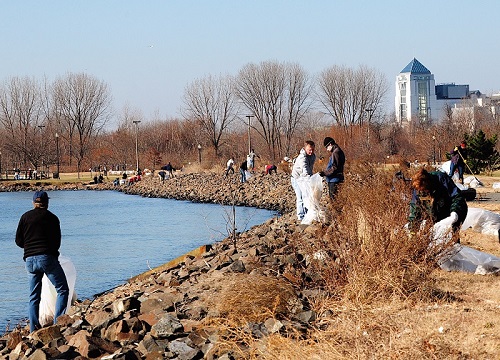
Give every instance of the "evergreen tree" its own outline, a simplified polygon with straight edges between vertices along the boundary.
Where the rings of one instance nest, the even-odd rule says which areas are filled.
[[[480,130],[470,135],[465,135],[464,137],[467,143],[468,153],[467,165],[474,174],[477,174],[485,170],[489,172],[500,168],[500,154],[495,148],[498,139],[496,134],[488,139],[483,131]],[[466,167],[466,171],[470,170]]]

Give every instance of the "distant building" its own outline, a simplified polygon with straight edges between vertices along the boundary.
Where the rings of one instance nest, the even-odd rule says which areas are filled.
[[[469,85],[457,85],[453,83],[441,84],[436,85],[433,74],[422,64],[415,57],[399,74],[396,78],[396,85],[395,108],[396,118],[399,124],[406,125],[413,121],[418,120],[421,122],[436,122],[442,119],[446,114],[447,109],[451,110],[451,114],[463,111],[471,111],[473,114],[476,107],[488,107],[491,112],[495,117],[498,112],[498,95],[494,95],[490,98],[485,96],[478,90],[472,91],[469,90]]]

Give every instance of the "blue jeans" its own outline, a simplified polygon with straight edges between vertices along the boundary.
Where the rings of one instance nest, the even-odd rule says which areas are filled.
[[[245,170],[244,170],[240,168],[241,179],[241,183],[247,182],[246,181],[246,175]]]
[[[47,277],[54,286],[57,292],[57,297],[55,310],[54,325],[58,317],[66,312],[69,296],[69,289],[66,277],[57,257],[50,255],[34,255],[26,258],[26,269],[28,273],[29,279],[30,294],[29,301],[29,315],[30,331],[32,332],[41,327],[39,321],[39,305],[41,300],[42,282],[43,275],[46,274]]]
[[[296,179],[292,177],[291,180],[292,188],[294,189],[296,196],[296,212],[298,220],[302,220],[307,212],[307,210],[304,205],[304,202],[302,193],[299,185],[298,184]]]
[[[461,164],[455,164],[452,162],[451,161],[450,167],[450,171],[449,176],[452,177],[453,177],[455,170],[458,170],[459,180],[463,183],[464,166]]]

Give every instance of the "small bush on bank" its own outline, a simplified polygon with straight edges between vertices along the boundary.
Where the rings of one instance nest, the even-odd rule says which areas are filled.
[[[230,276],[227,282],[225,282],[219,297],[214,305],[220,316],[234,323],[245,324],[248,322],[262,322],[271,317],[279,317],[287,316],[293,311],[293,307],[298,303],[297,296],[292,286],[285,281],[270,277],[255,274],[255,275]]]

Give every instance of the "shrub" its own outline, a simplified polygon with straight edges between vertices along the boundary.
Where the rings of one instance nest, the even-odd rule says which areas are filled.
[[[391,174],[367,164],[361,164],[355,169],[351,168],[351,175],[348,175],[335,200],[328,208],[332,218],[330,225],[313,241],[298,241],[295,245],[300,253],[304,251],[312,255],[309,272],[314,274],[312,286],[321,286],[337,297],[366,304],[377,299],[392,297],[407,298],[412,296],[421,297],[429,290],[432,281],[429,275],[436,266],[436,261],[442,248],[429,248],[429,229],[410,237],[404,226],[407,221],[411,192],[408,184],[402,180],[397,179]]]

